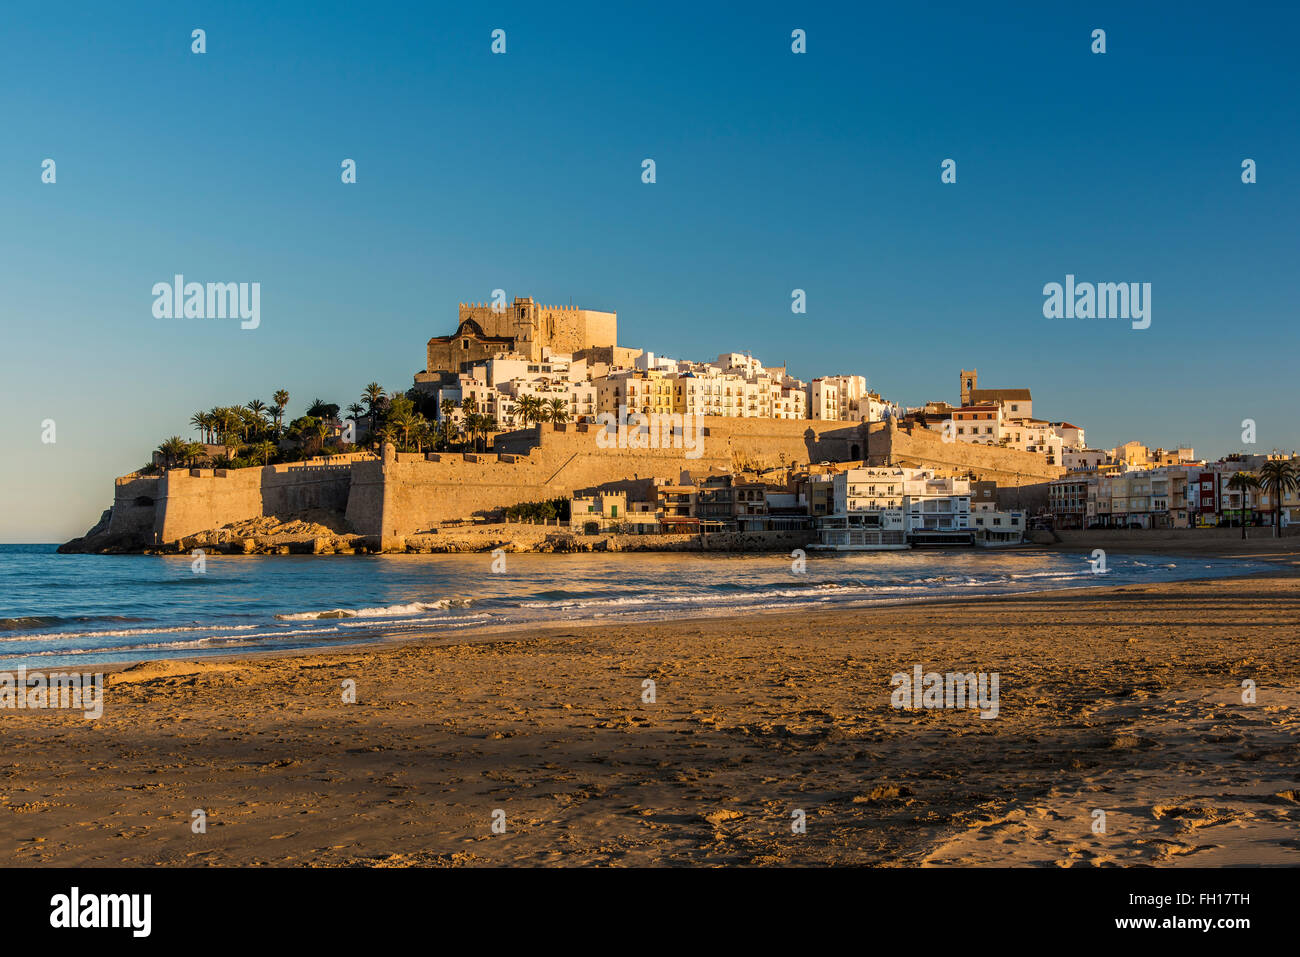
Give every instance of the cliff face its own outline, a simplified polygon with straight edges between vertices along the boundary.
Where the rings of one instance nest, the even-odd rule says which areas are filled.
[[[60,553],[91,553],[107,551],[105,545],[112,514],[112,507],[104,511],[96,524],[82,536],[61,545],[56,549]]]
[[[147,548],[152,542],[152,536],[138,531],[113,531],[114,508],[104,510],[96,525],[83,536],[59,546],[57,551],[61,553],[97,553],[104,554],[127,553],[137,553]]]

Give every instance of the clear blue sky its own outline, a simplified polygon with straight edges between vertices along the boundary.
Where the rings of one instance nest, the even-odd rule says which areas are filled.
[[[1248,4],[656,4],[475,4],[263,3],[11,5],[0,28],[0,249],[3,277],[1,541],[56,541],[82,533],[111,501],[111,479],[143,463],[162,438],[189,430],[191,412],[290,391],[295,415],[315,396],[347,405],[368,381],[408,389],[429,336],[452,330],[458,301],[487,300],[492,290],[619,312],[620,342],[691,359],[746,350],[801,377],[854,372],[902,404],[955,398],[958,369],[977,366],[983,386],[1032,387],[1036,414],[1086,426],[1091,445],[1189,443],[1212,457],[1241,448],[1240,420],[1257,420],[1260,449],[1297,447],[1298,90],[1295,11]],[[150,287],[179,271],[195,281],[261,281],[262,327],[244,332],[233,322],[154,319]],[[1069,272],[1084,280],[1152,283],[1152,328],[1139,332],[1120,321],[1043,319],[1041,288]],[[790,291],[807,289],[808,315],[790,314]],[[957,160],[958,184],[940,184],[940,162]],[[358,161],[357,185],[340,183],[342,159]],[[1256,159],[1259,183],[1242,185],[1240,162]],[[207,54],[191,54],[191,29],[207,30]],[[507,30],[507,54],[489,52],[493,28]],[[808,53],[790,53],[792,29],[807,30]],[[1090,53],[1092,29],[1107,30],[1107,54]],[[41,160],[57,161],[57,184],[40,183]],[[640,182],[644,157],[657,160],[657,184]],[[41,444],[41,420],[56,420],[57,444]]]

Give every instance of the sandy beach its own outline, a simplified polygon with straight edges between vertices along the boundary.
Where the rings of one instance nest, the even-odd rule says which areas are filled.
[[[1274,572],[1242,578],[1078,590],[1026,596],[638,625],[566,628],[376,645],[319,653],[139,665],[111,673],[101,720],[56,710],[0,713],[6,747],[0,761],[0,846],[9,865],[248,865],[376,866],[511,865],[1300,865],[1300,580],[1292,563],[1281,561]],[[891,706],[891,674],[922,670],[998,673],[998,716],[985,720],[973,709],[902,709]],[[1242,701],[1247,678],[1258,687],[1254,704]],[[197,808],[206,814],[206,833],[191,828]],[[343,701],[347,679],[356,682],[356,704]]]

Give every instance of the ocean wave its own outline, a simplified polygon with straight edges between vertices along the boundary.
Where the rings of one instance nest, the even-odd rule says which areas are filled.
[[[381,622],[374,619],[349,621],[340,621],[338,627],[353,629],[363,629],[381,627],[385,629],[402,628],[408,630],[434,624],[440,627],[450,627],[496,619],[498,616],[487,613],[479,613],[450,617],[446,616],[385,619]]]
[[[163,626],[131,629],[100,630],[77,632],[50,632],[18,635],[0,638],[0,643],[45,640],[63,640],[111,637],[131,637],[152,634],[165,634],[204,631],[228,631],[252,629],[256,625],[196,625],[167,627]]]
[[[768,598],[798,598],[821,602],[837,599],[843,600],[855,594],[877,590],[889,586],[869,585],[847,585],[830,581],[797,587],[758,589],[748,587],[728,595],[721,595],[715,592],[695,592],[688,594],[653,594],[647,593],[597,598],[586,600],[528,601],[520,602],[518,607],[534,609],[565,609],[615,607],[641,605],[707,605],[714,604],[732,606]]]
[[[163,650],[200,649],[238,645],[247,645],[260,641],[280,640],[289,636],[315,636],[336,632],[336,628],[308,629],[289,632],[268,632],[251,635],[227,636],[208,636],[178,640],[116,645],[108,647],[93,647],[63,648],[13,653],[12,658],[67,656],[90,654],[98,655]]]
[[[0,619],[0,631],[19,630],[48,626],[61,623],[66,620],[58,616],[21,616],[23,617],[6,618]]]
[[[445,610],[468,607],[476,601],[471,598],[446,598],[433,602],[412,602],[379,607],[353,609],[339,608],[321,611],[279,614],[275,615],[276,620],[293,621],[301,621],[352,618],[383,618],[417,614],[428,611]]]
[[[35,615],[33,616],[20,616],[9,618],[0,618],[0,631],[15,631],[54,626],[62,624],[82,624],[96,621],[113,622],[136,622],[144,620],[138,618],[108,615],[102,616],[88,616],[66,617],[55,615]]]

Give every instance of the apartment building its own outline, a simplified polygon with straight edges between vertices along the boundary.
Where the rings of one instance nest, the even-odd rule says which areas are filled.
[[[733,517],[736,528],[742,531],[764,530],[767,526],[768,509],[767,498],[768,487],[766,483],[741,479],[732,480]]]
[[[1203,494],[1200,469],[1193,466],[1164,467],[1153,469],[1136,469],[1109,465],[1103,471],[1092,473],[1071,473],[1049,484],[1049,507],[1057,528],[1184,528],[1207,523],[1197,517],[1203,506],[1212,509],[1217,484],[1212,477],[1206,479]]]
[[[819,520],[820,545],[830,548],[883,548],[906,547],[909,542],[933,544],[970,544],[970,482],[964,479],[937,476],[932,470],[885,466],[851,468],[831,476],[833,512]]]
[[[1060,464],[1069,471],[1093,471],[1110,462],[1110,455],[1106,451],[1081,447],[1071,447],[1067,445],[1062,451],[1062,458]]]
[[[834,491],[833,474],[812,474],[805,477],[801,485],[803,499],[808,515],[817,518],[829,515],[834,513]]]
[[[818,420],[837,421],[842,419],[841,395],[838,383],[831,378],[815,378],[809,385],[808,405],[810,418]]]
[[[970,542],[970,481],[964,478],[940,477],[927,470],[914,470],[914,474],[905,479],[905,505],[909,538],[916,544],[966,544]]]
[[[655,490],[662,531],[670,533],[696,532],[699,528],[699,520],[696,514],[696,504],[697,490],[694,485],[656,483]]]
[[[597,414],[606,413],[617,415],[621,407],[625,407],[628,413],[655,414],[665,415],[675,412],[673,379],[669,375],[657,370],[647,371],[623,370],[595,380]]]
[[[1088,500],[1089,478],[1068,474],[1049,483],[1049,510],[1052,514],[1055,527],[1061,529],[1082,529],[1088,525]]]
[[[733,477],[729,474],[709,475],[697,483],[696,502],[696,513],[702,530],[717,530],[731,527],[735,514],[735,502],[733,484]]]

